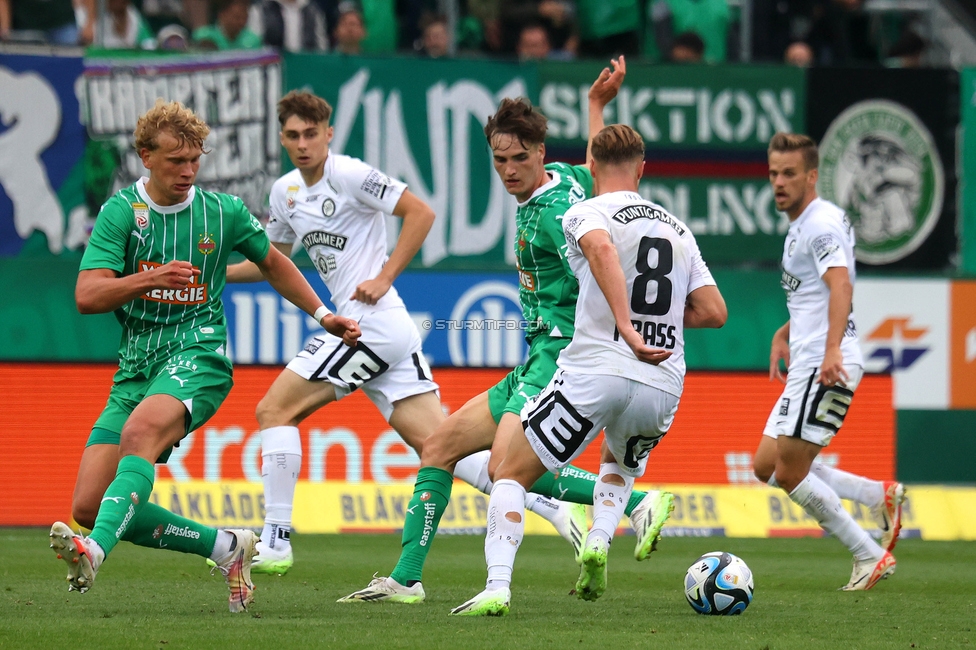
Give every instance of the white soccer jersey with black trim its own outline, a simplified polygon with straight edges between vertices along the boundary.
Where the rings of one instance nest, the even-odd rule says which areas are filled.
[[[329,153],[325,165],[322,180],[307,188],[298,169],[294,170],[275,181],[270,194],[270,218],[266,230],[271,242],[294,244],[297,240],[304,247],[330,292],[337,313],[352,318],[393,307],[404,307],[394,286],[373,307],[350,299],[359,284],[377,276],[387,260],[387,239],[385,215],[391,214],[407,186],[403,182],[389,177],[356,158]]]
[[[782,285],[785,291],[790,318],[790,368],[817,368],[823,363],[829,322],[828,316],[829,290],[821,278],[830,267],[846,267],[853,286],[856,277],[854,252],[855,236],[851,223],[842,209],[828,201],[817,197],[790,225],[785,242],[782,260]],[[864,366],[857,338],[853,306],[841,345],[844,363]]]
[[[693,291],[703,286],[715,284],[689,228],[661,207],[632,192],[619,191],[602,195],[571,207],[563,217],[570,265],[580,284],[573,341],[560,354],[558,365],[565,370],[587,374],[620,375],[655,387],[680,397],[685,371],[683,348],[683,321],[686,298]],[[648,347],[668,349],[674,353],[668,360],[656,366],[639,361],[618,333],[607,301],[595,279],[578,243],[584,235],[595,230],[606,230],[617,249],[626,280],[632,325],[643,337]]]

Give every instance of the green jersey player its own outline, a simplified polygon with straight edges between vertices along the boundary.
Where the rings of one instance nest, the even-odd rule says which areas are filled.
[[[271,246],[264,230],[237,197],[200,190],[194,184],[209,127],[182,104],[159,102],[137,121],[134,143],[150,175],[113,195],[101,209],[81,265],[75,299],[81,313],[115,312],[123,327],[118,368],[106,407],[94,426],[81,461],[72,504],[73,519],[92,530],[89,538],[74,534],[66,524],[57,521],[50,531],[51,548],[67,563],[69,590],[89,590],[99,567],[120,539],[144,546],[197,554],[214,560],[230,585],[230,611],[243,611],[251,601],[253,589],[249,569],[257,537],[249,530],[217,530],[175,515],[149,501],[155,474],[154,463],[166,461],[173,446],[212,416],[232,387],[232,366],[225,354],[225,323],[221,300],[228,256],[236,250],[258,265],[274,288],[352,346],[360,334],[356,322],[331,314],[292,262]]]
[[[367,587],[339,601],[420,603],[426,597],[421,582],[422,569],[433,535],[449,500],[453,482],[452,471],[459,460],[477,451],[492,448],[491,458],[482,467],[475,487],[490,492],[493,473],[514,434],[521,431],[520,413],[524,403],[547,385],[557,369],[556,359],[573,335],[578,285],[566,259],[566,243],[560,219],[568,207],[589,197],[594,190],[589,168],[558,163],[545,165],[546,118],[523,99],[504,99],[484,129],[496,169],[507,191],[520,201],[516,217],[518,235],[515,245],[520,282],[520,300],[527,326],[529,353],[526,362],[509,373],[500,383],[472,399],[450,417],[425,441],[413,496],[405,519],[400,560],[390,576],[375,578]],[[661,528],[674,505],[672,494],[635,492],[627,508],[638,533],[637,559],[645,559],[655,545]],[[531,493],[582,504],[592,504],[596,475],[571,466],[556,475],[548,474],[531,487]],[[614,72],[604,69],[590,91],[590,133],[597,133],[603,126],[602,109],[617,94],[625,73],[623,57],[613,62]],[[580,511],[574,527],[574,546],[579,557],[585,523]]]

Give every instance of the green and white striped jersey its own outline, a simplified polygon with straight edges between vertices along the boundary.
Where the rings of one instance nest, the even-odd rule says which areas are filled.
[[[558,162],[545,165],[551,179],[536,191],[525,203],[519,204],[516,216],[517,237],[515,251],[520,283],[519,294],[524,318],[528,324],[526,338],[530,340],[540,333],[555,337],[572,337],[579,286],[567,260],[567,246],[561,220],[563,215],[570,206],[583,201],[592,195],[593,181],[589,169],[584,166],[573,166]]]
[[[238,251],[254,262],[261,262],[268,254],[270,243],[260,223],[252,216],[239,198],[230,195],[208,192],[192,186],[186,202],[171,206],[159,206],[148,197],[144,178],[111,196],[99,213],[79,270],[110,269],[123,276],[149,270],[175,260],[188,261],[200,272],[189,286],[180,290],[156,289],[122,306],[116,313],[123,327],[119,351],[120,363],[116,381],[149,371],[157,362],[166,360],[185,345],[201,342],[214,342],[215,346],[226,343],[226,327],[221,296],[225,286],[227,261],[231,251]]]

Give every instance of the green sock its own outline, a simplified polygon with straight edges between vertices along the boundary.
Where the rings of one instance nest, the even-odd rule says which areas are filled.
[[[207,558],[213,551],[216,539],[217,529],[205,525],[176,515],[149,501],[132,520],[127,529],[120,539],[141,546],[153,548],[164,548],[168,550],[194,554]]]
[[[451,473],[435,467],[422,467],[418,472],[413,496],[408,506],[403,530],[401,556],[390,577],[405,586],[412,586],[413,582],[420,581],[424,564],[440,520],[449,502],[454,479]]]
[[[568,466],[558,471],[558,475],[547,471],[528,491],[563,501],[588,505],[593,505],[593,492],[597,479],[597,475],[574,466]],[[629,516],[645,496],[647,492],[633,490],[624,513]]]
[[[119,461],[116,477],[106,491],[99,508],[94,527],[90,536],[101,548],[107,556],[137,517],[140,511],[148,504],[155,476],[153,464],[146,460],[129,454]]]

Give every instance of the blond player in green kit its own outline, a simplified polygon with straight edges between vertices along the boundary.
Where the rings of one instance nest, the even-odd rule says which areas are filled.
[[[73,519],[93,532],[87,537],[74,533],[67,524],[56,522],[50,532],[51,546],[68,567],[69,591],[85,592],[91,587],[99,567],[119,540],[200,555],[214,560],[230,587],[230,612],[243,611],[254,597],[249,565],[255,553],[256,535],[246,530],[218,530],[175,515],[150,502],[156,462],[165,462],[173,446],[212,417],[232,387],[232,364],[225,354],[226,328],[221,300],[228,257],[234,250],[252,261],[280,294],[320,322],[326,330],[353,346],[361,333],[356,322],[330,313],[291,261],[271,246],[263,228],[237,197],[204,191],[194,186],[209,127],[183,104],[159,102],[137,121],[134,144],[150,175],[111,196],[100,212],[81,264],[75,298],[80,313],[115,312],[123,327],[119,367],[105,408],[93,427],[80,464],[72,505]]]

